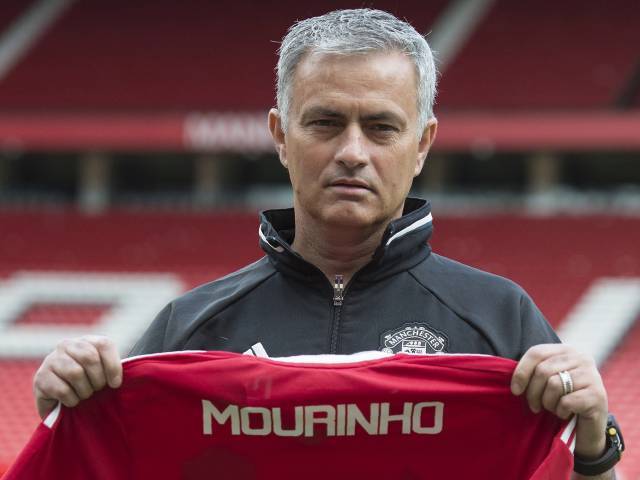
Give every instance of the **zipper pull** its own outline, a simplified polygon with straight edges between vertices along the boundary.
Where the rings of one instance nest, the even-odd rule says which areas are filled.
[[[335,275],[334,286],[334,291],[333,302],[334,306],[341,306],[343,303],[343,294],[344,290],[343,275]]]

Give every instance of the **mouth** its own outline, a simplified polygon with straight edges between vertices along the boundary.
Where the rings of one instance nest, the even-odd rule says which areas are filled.
[[[344,178],[340,178],[331,182],[329,186],[333,188],[345,191],[353,192],[357,192],[372,191],[372,189],[367,182],[359,179]]]

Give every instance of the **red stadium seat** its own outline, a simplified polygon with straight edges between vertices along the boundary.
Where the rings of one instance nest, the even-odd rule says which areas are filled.
[[[639,3],[633,0],[613,0],[609,2],[570,0],[561,2],[519,1],[498,0],[442,78],[439,104],[446,110],[464,109],[498,111],[508,109],[611,109],[637,63],[637,33],[640,29]]]

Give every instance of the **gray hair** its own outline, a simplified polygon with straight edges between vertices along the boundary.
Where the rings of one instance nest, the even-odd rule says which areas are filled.
[[[433,118],[433,107],[436,93],[437,73],[432,52],[426,40],[409,24],[384,11],[372,9],[335,10],[324,15],[306,19],[293,24],[284,38],[278,51],[279,57],[277,68],[277,104],[281,117],[282,128],[286,131],[291,100],[291,89],[296,67],[307,53],[320,53],[354,55],[386,50],[402,52],[413,61],[417,75],[418,136],[420,137],[429,119]]]

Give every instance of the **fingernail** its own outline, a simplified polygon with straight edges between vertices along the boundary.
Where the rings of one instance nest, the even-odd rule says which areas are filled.
[[[122,381],[122,377],[119,375],[118,375],[114,377],[112,387],[116,388],[120,386]]]

